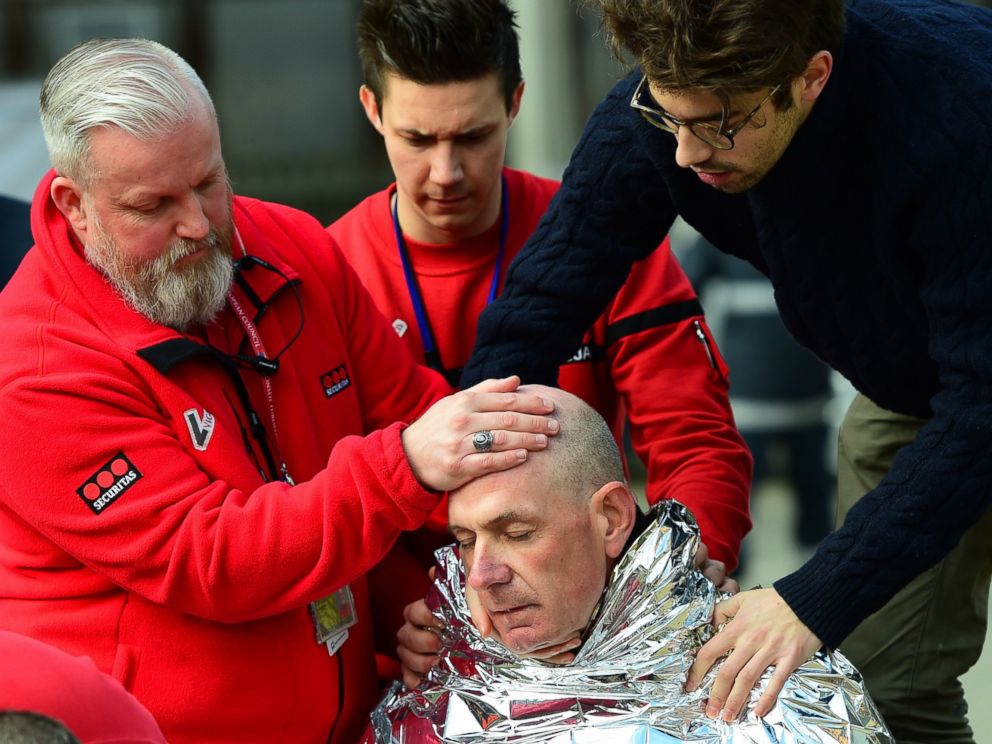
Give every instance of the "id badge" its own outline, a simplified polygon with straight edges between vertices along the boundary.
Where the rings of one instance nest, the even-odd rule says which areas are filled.
[[[332,636],[325,644],[329,655],[332,656],[342,647],[347,640],[349,635],[349,630],[344,630]]]
[[[357,615],[354,601],[350,586],[346,585],[329,596],[309,604],[309,609],[312,621],[314,625],[316,643],[325,644],[331,640],[338,641],[342,644],[344,639],[338,639],[343,634],[347,639],[347,630],[357,622]]]

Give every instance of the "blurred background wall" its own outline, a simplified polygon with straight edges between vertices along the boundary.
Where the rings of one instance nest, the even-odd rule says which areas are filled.
[[[225,154],[237,192],[303,207],[326,223],[391,180],[385,155],[375,132],[365,120],[356,97],[361,78],[353,34],[359,0],[0,0],[0,193],[29,197],[48,161],[37,124],[37,87],[50,65],[77,42],[96,36],[142,36],[160,41],[182,54],[199,72],[212,92],[220,118]],[[580,14],[576,0],[511,0],[519,15],[523,71],[527,84],[523,109],[511,133],[509,162],[550,177],[559,177],[586,118],[622,72],[597,34],[598,20],[589,13]]]
[[[198,71],[212,92],[220,119],[225,155],[237,192],[295,205],[328,222],[392,179],[379,137],[367,122],[357,100],[362,79],[353,36],[358,0],[0,0],[0,179],[0,193],[29,198],[48,162],[37,121],[37,92],[41,80],[54,61],[79,41],[98,36],[140,36],[160,41],[181,53]],[[587,115],[622,72],[595,34],[596,19],[579,15],[570,0],[516,0],[522,37],[522,61],[527,82],[524,111],[513,130],[509,161],[549,176],[559,176]]]

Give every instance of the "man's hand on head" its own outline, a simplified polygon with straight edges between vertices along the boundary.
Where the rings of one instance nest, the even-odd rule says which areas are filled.
[[[694,557],[694,566],[722,592],[736,595],[740,588],[737,581],[727,576],[725,564],[721,561],[709,559],[707,546],[701,542]]]
[[[738,717],[754,686],[769,666],[775,669],[767,688],[755,707],[755,715],[764,716],[771,710],[789,675],[823,645],[822,641],[804,625],[774,589],[756,589],[737,594],[715,606],[713,625],[728,624],[701,648],[689,673],[685,689],[691,691],[696,689],[709,669],[723,656],[729,652],[717,675],[707,703],[706,714],[715,719],[722,709],[724,721],[733,721]]]
[[[531,393],[515,392],[520,384],[519,377],[514,376],[498,380],[488,380],[437,401],[421,417],[402,432],[403,447],[415,475],[423,486],[440,491],[453,490],[477,477],[521,465],[527,458],[528,452],[541,450],[547,447],[547,437],[558,433],[558,421],[549,417],[555,407],[551,400]],[[473,436],[479,432],[492,432],[491,444],[487,451],[480,451],[473,443]]]

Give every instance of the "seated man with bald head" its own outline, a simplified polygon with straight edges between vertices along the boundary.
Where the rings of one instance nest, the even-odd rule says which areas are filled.
[[[538,457],[514,471],[484,477],[450,494],[449,523],[464,565],[468,590],[475,592],[479,600],[473,615],[482,634],[492,636],[521,656],[549,648],[565,651],[578,646],[609,575],[634,531],[639,512],[625,476],[617,445],[603,418],[579,398],[560,390],[532,385],[557,401],[559,419],[568,423],[555,447],[554,456]]]
[[[696,651],[713,631],[710,622],[719,591],[693,564],[699,542],[698,528],[689,511],[675,501],[661,501],[647,516],[640,513],[625,477],[616,444],[604,420],[582,400],[557,389],[529,386],[529,390],[554,400],[561,434],[517,469],[480,478],[450,493],[449,522],[456,544],[437,551],[438,569],[426,604],[432,615],[431,623],[408,622],[400,634],[403,658],[432,662],[421,680],[413,672],[405,678],[415,689],[395,687],[374,711],[366,742],[439,741],[572,741],[623,742],[667,735],[662,741],[800,741],[821,731],[844,732],[852,742],[892,742],[861,684],[858,673],[841,655],[820,653],[792,675],[776,707],[762,720],[752,710],[771,674],[767,672],[742,717],[730,723],[706,718],[704,704],[715,673],[696,692],[682,690]]]

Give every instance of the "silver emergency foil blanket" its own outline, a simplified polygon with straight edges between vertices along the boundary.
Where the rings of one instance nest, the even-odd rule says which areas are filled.
[[[865,690],[858,671],[840,654],[821,652],[791,675],[773,710],[761,720],[752,711],[772,673],[766,672],[738,721],[727,723],[706,718],[703,707],[717,670],[711,670],[699,690],[686,694],[682,688],[697,649],[713,633],[709,622],[719,593],[692,565],[699,542],[698,527],[688,510],[678,502],[664,501],[651,511],[651,523],[628,549],[615,568],[580,651],[570,665],[558,666],[519,657],[496,641],[482,638],[471,622],[463,591],[464,571],[452,547],[439,549],[435,582],[427,601],[433,613],[445,624],[440,662],[415,691],[396,684],[374,711],[366,741],[382,744],[409,744],[425,742],[473,742],[638,744],[687,742],[711,744],[811,744],[830,743],[861,744],[894,742]]]

